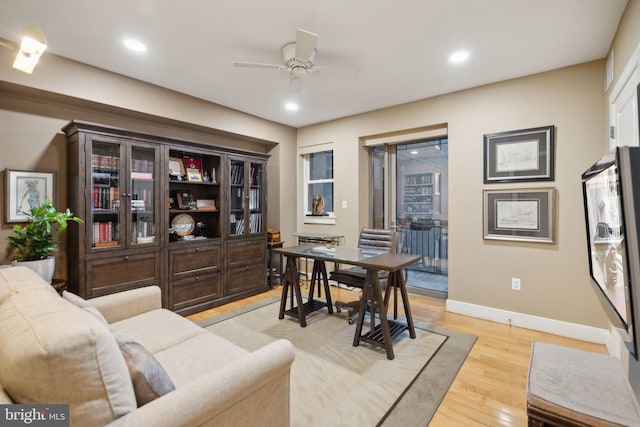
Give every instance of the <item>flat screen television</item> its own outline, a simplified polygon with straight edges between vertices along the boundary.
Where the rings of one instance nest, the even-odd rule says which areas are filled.
[[[582,181],[590,275],[602,305],[612,324],[619,332],[629,351],[638,359],[638,306],[640,295],[640,254],[639,250],[640,210],[640,147],[618,147],[606,155],[582,174]]]

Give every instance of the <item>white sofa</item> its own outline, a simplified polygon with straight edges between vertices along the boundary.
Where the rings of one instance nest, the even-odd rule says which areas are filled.
[[[71,426],[111,425],[116,426],[288,426],[290,418],[290,368],[294,358],[293,346],[287,340],[278,340],[252,353],[161,307],[160,288],[152,286],[88,300],[70,301],[59,296],[52,287],[30,270],[23,267],[0,268],[0,404],[69,404]],[[140,406],[131,371],[115,337],[123,333],[147,349],[161,366],[161,374],[168,375],[174,389]]]

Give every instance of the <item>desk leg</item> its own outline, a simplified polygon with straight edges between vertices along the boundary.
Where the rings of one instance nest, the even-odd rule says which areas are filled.
[[[269,259],[268,268],[269,268],[268,279],[269,282],[268,285],[270,289],[273,289],[273,262],[272,258],[273,256],[272,249],[268,247],[268,255]]]
[[[401,270],[391,273],[391,274],[395,276],[395,282],[397,286],[399,286],[403,302],[403,305],[410,335],[412,339],[416,339],[416,335],[413,321],[409,303],[408,294],[406,288],[406,284]]]
[[[288,295],[289,289],[293,286],[292,275],[289,264],[289,257],[287,257],[287,265],[284,276],[282,280],[282,289],[280,306],[278,318],[280,319],[284,319],[284,314],[286,307],[286,303]],[[294,271],[293,274],[297,274]]]
[[[317,261],[319,265],[318,269],[323,281],[326,298],[328,313],[333,315],[333,305],[331,297],[330,288],[328,277],[326,269],[326,265],[324,261]]]
[[[386,288],[384,298],[385,305],[389,308],[389,302],[391,294],[393,293],[394,301],[394,319],[397,319],[398,315],[398,297],[397,293],[398,289],[397,281],[396,277],[394,273],[390,273],[386,283]]]
[[[321,297],[321,291],[322,287],[324,287],[327,303],[328,313],[332,315],[333,311],[328,276],[326,270],[326,265],[324,261],[320,260],[314,260],[312,277],[309,292],[308,300],[311,302],[314,300],[314,292],[317,285],[318,292],[318,297]],[[322,280],[322,285],[321,287],[320,280]]]
[[[318,265],[319,261],[314,259],[313,262],[312,273],[311,280],[309,286],[308,301],[313,301],[314,299],[314,293],[316,285],[316,283],[319,279],[318,269]],[[318,292],[321,292],[320,291],[320,287],[318,284]],[[319,293],[318,297],[322,296]]]
[[[373,269],[367,269],[367,273],[363,290],[362,304],[360,306],[359,315],[356,328],[353,345],[358,346],[361,338],[368,342],[377,343],[377,345],[383,344],[389,360],[393,360],[394,356],[390,326],[387,317],[387,308],[384,302],[379,281],[378,272]],[[364,320],[367,302],[371,305],[371,315],[370,321],[371,325],[370,332],[365,336],[361,336]],[[375,313],[377,309],[380,319],[379,329],[375,324]],[[380,332],[383,334],[379,337]]]
[[[287,263],[280,307],[279,319],[283,319],[285,310],[287,295],[290,287],[292,292],[295,296],[297,307],[297,316],[300,323],[301,327],[306,327],[306,321],[302,299],[296,259],[295,257],[287,257]]]

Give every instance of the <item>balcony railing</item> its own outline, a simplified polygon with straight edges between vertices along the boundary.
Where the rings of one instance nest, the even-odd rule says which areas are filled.
[[[410,227],[408,228],[398,227],[398,231],[402,237],[402,252],[422,256],[421,260],[409,266],[409,270],[414,270],[440,274],[448,274],[448,228],[441,225],[437,224],[422,226],[418,229]]]

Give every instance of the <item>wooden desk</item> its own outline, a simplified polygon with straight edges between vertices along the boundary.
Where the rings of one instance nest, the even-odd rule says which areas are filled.
[[[392,339],[408,328],[411,339],[416,336],[402,269],[418,260],[420,256],[404,254],[391,254],[382,252],[362,250],[358,248],[336,247],[331,251],[313,249],[318,246],[309,244],[291,247],[273,249],[274,252],[283,254],[287,260],[279,314],[279,319],[283,319],[285,315],[297,318],[302,327],[306,327],[306,315],[326,306],[330,315],[333,311],[328,281],[324,263],[328,261],[360,266],[366,269],[367,273],[363,290],[363,303],[360,308],[360,315],[357,322],[353,345],[358,346],[361,340],[385,348],[388,359],[394,359]],[[313,273],[307,302],[303,304],[296,259],[302,257],[314,259]],[[393,320],[387,319],[387,307],[391,293],[400,290],[407,322],[406,324]],[[316,284],[319,288],[321,277],[325,290],[327,303],[314,300],[314,291]],[[383,299],[378,273],[382,269],[390,272],[385,294]],[[362,334],[367,303],[371,308],[370,332]],[[291,308],[286,311],[286,299],[291,292]],[[381,320],[376,324],[376,310]],[[297,306],[293,306],[294,295]]]

